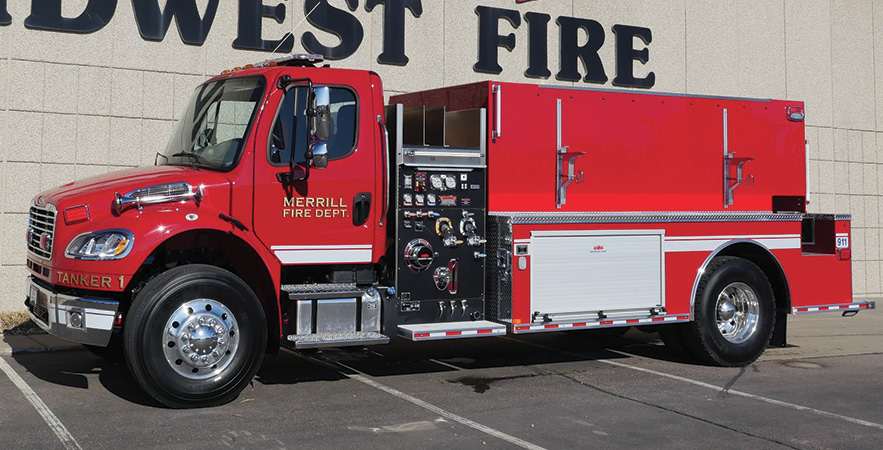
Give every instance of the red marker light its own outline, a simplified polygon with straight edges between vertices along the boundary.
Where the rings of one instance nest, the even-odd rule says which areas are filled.
[[[87,205],[80,205],[65,209],[64,214],[65,224],[69,225],[72,224],[83,222],[89,219],[89,211]]]
[[[849,248],[842,248],[844,249],[839,249],[839,260],[851,260],[851,249]]]

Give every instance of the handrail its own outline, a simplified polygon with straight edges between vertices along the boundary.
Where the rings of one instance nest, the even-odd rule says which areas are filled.
[[[390,184],[389,151],[389,131],[384,123],[381,115],[377,115],[377,119],[380,129],[383,134],[383,141],[384,145],[383,158],[384,163],[383,184],[383,213],[379,221],[379,227],[383,227],[386,218],[389,210],[389,188]]]

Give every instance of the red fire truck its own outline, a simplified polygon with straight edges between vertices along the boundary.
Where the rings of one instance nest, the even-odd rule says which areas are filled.
[[[198,87],[157,164],[80,180],[37,194],[29,211],[27,305],[33,319],[52,334],[82,343],[101,355],[122,354],[136,381],[156,400],[173,407],[216,405],[234,399],[257,371],[264,355],[280,349],[382,344],[396,337],[418,341],[571,330],[643,326],[712,365],[741,366],[755,361],[769,343],[784,344],[786,315],[824,311],[852,314],[875,304],[851,298],[849,215],[808,213],[803,103],[793,102],[483,82],[394,96],[386,107],[380,77],[374,72],[328,68],[317,55],[294,55],[223,73]]]

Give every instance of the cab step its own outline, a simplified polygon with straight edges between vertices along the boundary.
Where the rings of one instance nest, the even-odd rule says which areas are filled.
[[[365,289],[359,289],[355,284],[343,283],[318,283],[316,284],[300,284],[282,285],[281,290],[287,293],[290,300],[307,299],[351,298],[356,297],[360,297],[365,293]]]
[[[437,323],[398,325],[398,336],[414,341],[419,341],[449,339],[494,336],[506,335],[506,325],[483,320],[481,321],[472,321]]]
[[[389,337],[374,331],[358,331],[354,332],[338,332],[320,333],[297,335],[287,335],[287,341],[297,349],[305,349],[327,347],[338,347],[358,345],[372,345],[387,344],[390,339]]]

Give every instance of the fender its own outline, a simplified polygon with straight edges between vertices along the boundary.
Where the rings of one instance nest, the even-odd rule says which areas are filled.
[[[746,239],[736,239],[723,244],[710,253],[698,270],[691,292],[690,307],[690,316],[692,321],[694,316],[696,297],[699,283],[701,278],[704,274],[707,267],[714,258],[720,255],[724,255],[744,257],[761,266],[763,271],[763,265],[739,251],[728,252],[733,246],[740,245],[746,245],[754,248],[758,250],[767,257],[774,265],[778,272],[776,275],[781,279],[784,287],[785,298],[777,299],[777,307],[783,301],[790,305],[790,291],[785,273],[781,263],[768,247],[754,240]],[[775,292],[777,291],[776,286],[776,280],[771,278],[769,273],[766,273]]]
[[[203,207],[200,214],[195,220],[181,221],[175,221],[169,226],[158,226],[155,230],[145,234],[145,237],[151,237],[152,245],[139,250],[138,255],[139,266],[162,245],[185,233],[197,231],[213,231],[225,233],[242,242],[244,246],[251,248],[257,254],[261,261],[272,286],[272,298],[261,299],[267,307],[275,307],[276,311],[275,318],[271,317],[268,310],[268,321],[275,320],[275,330],[282,330],[282,322],[281,307],[278,287],[281,285],[281,266],[279,262],[257,238],[254,234],[247,230],[243,230],[220,218],[223,212],[212,208]],[[194,212],[189,212],[189,214],[197,214]]]
[[[133,251],[129,256],[139,261],[139,266],[144,263],[148,256],[154,253],[157,248],[176,236],[187,232],[205,230],[217,231],[230,234],[241,240],[258,254],[275,285],[280,285],[280,263],[257,238],[250,230],[243,230],[235,226],[231,222],[220,219],[221,215],[226,215],[224,211],[210,207],[203,206],[199,207],[182,208],[177,214],[184,212],[188,218],[186,221],[174,220],[168,225],[161,224],[151,231],[144,233],[142,238],[152,243],[147,247],[139,248],[137,252]]]

